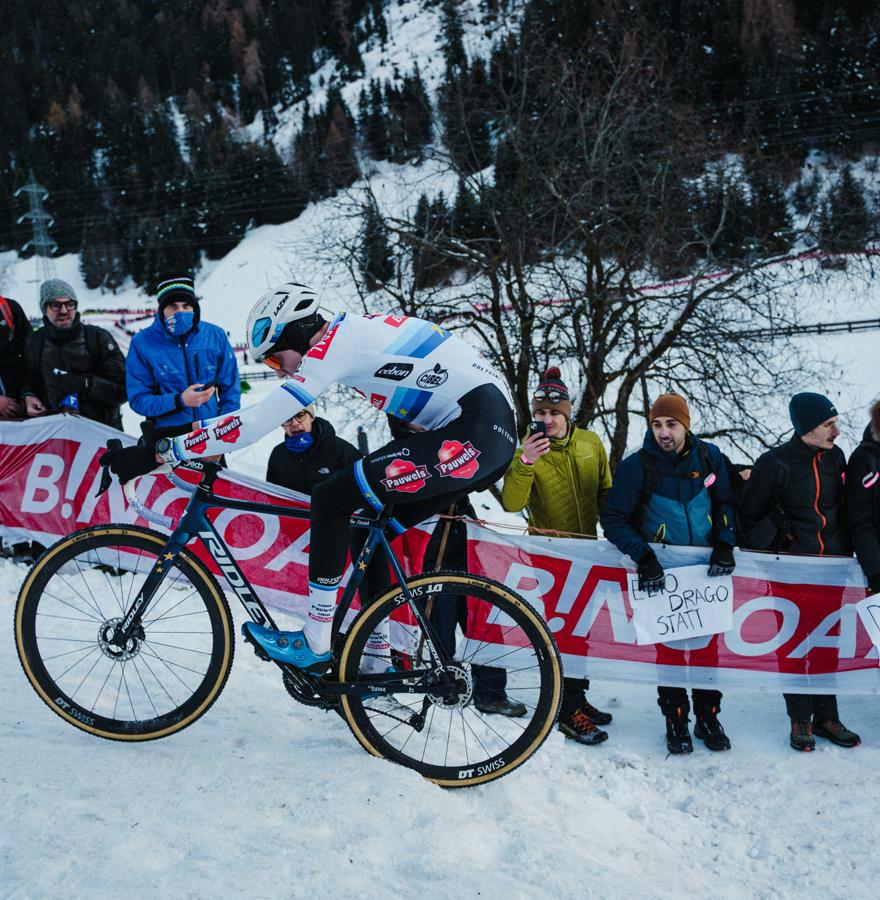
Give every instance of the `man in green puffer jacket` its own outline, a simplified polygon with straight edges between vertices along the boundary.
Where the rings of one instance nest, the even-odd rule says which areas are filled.
[[[576,427],[571,421],[572,407],[569,393],[558,368],[550,367],[530,400],[534,422],[543,424],[544,428],[527,436],[504,477],[501,501],[505,509],[512,512],[527,509],[529,528],[535,530],[567,532],[576,535],[596,537],[599,512],[613,481],[605,449],[596,433]],[[611,723],[612,716],[593,707],[586,699],[588,680],[565,677],[559,728],[568,737],[587,745],[599,744],[608,738],[607,733],[596,726]]]

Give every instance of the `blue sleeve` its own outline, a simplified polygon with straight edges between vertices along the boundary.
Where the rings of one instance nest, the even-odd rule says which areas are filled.
[[[636,563],[650,548],[636,527],[636,523],[639,510],[644,477],[644,473],[637,454],[633,454],[621,463],[614,475],[612,483],[600,515],[600,519],[605,537],[610,541],[623,553],[631,557]]]
[[[241,407],[241,400],[240,383],[236,357],[228,339],[222,334],[223,347],[222,355],[217,374],[217,380],[220,385],[221,402],[220,407],[220,415],[237,410]]]
[[[138,342],[132,340],[126,362],[126,382],[128,401],[133,411],[145,417],[154,418],[165,415],[177,409],[177,394],[172,392],[156,395],[153,390],[153,374],[140,352]]]
[[[716,481],[709,493],[712,500],[712,509],[713,531],[715,540],[726,543],[732,546],[736,546],[736,517],[728,469],[722,457],[720,450],[714,445],[710,444],[709,449],[715,469]]]

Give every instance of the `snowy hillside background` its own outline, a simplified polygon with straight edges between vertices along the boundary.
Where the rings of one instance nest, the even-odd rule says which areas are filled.
[[[791,897],[807,891],[829,898],[874,897],[880,868],[873,847],[880,790],[880,710],[874,697],[841,697],[842,716],[863,738],[862,748],[848,752],[823,743],[808,757],[788,750],[782,697],[741,692],[727,695],[721,717],[734,743],[731,753],[711,754],[699,743],[689,759],[667,758],[653,690],[636,686],[595,682],[592,701],[614,713],[609,742],[597,748],[578,747],[555,733],[536,758],[504,780],[471,791],[447,793],[361,751],[338,717],[292,704],[274,673],[241,645],[231,679],[217,705],[193,727],[166,741],[131,747],[99,741],[66,726],[40,702],[20,672],[9,631],[0,654],[0,678],[6,689],[6,711],[0,720],[0,897],[201,897],[234,894],[246,897],[378,897],[405,891],[423,897]],[[317,258],[322,235],[358,225],[341,221],[335,200],[311,204],[292,222],[255,228],[221,260],[204,260],[195,278],[205,318],[227,329],[234,343],[242,341],[246,313],[261,292],[291,277],[320,289],[327,309],[363,310],[344,267]],[[430,92],[444,75],[438,5],[410,0],[385,4],[389,41],[360,47],[365,78],[345,83],[342,94],[352,108],[364,82],[418,66]],[[841,412],[843,449],[851,452],[861,436],[868,404],[878,393],[877,332],[797,338],[804,361],[824,361],[829,378],[811,387],[832,396]],[[800,289],[803,322],[880,318],[880,290],[869,269],[849,268]],[[382,161],[366,168],[368,184],[388,208],[410,208],[420,193],[456,189],[432,163],[397,165]],[[87,289],[75,253],[55,259],[56,274],[73,285],[90,320],[114,329],[120,310],[152,310],[154,301],[130,280],[113,294]],[[38,316],[37,260],[0,253],[0,293],[19,299],[29,316]],[[386,425],[366,404],[337,404],[335,397],[321,411],[352,442],[359,424],[366,426],[372,447],[384,439]],[[233,455],[231,466],[261,478],[279,433]],[[461,3],[468,53],[483,54],[498,35],[477,27],[480,2]],[[271,134],[280,153],[289,147],[302,119],[302,102],[280,110]],[[26,569],[0,559],[0,608],[10,611]],[[311,105],[320,105],[336,64],[331,58],[312,77]],[[787,430],[786,396],[765,410],[769,431]],[[867,157],[855,170],[861,182],[874,191],[874,161]],[[809,161],[825,185],[838,177],[833,164]],[[254,380],[246,404],[271,389],[273,382]],[[265,133],[261,115],[242,129],[252,139]],[[488,519],[504,517],[487,493],[481,499]],[[125,409],[126,430],[136,434],[138,418]],[[640,442],[642,424],[631,425],[629,445]]]

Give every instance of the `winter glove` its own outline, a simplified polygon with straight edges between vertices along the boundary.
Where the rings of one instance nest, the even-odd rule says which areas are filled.
[[[101,466],[107,466],[119,479],[122,484],[133,478],[150,472],[160,464],[156,460],[156,454],[155,443],[108,450],[100,458],[99,462]]]
[[[722,576],[731,575],[735,568],[735,562],[733,552],[733,547],[723,541],[716,544],[710,557],[708,573],[709,576]]]
[[[649,591],[658,591],[663,587],[665,579],[665,574],[663,569],[656,557],[653,551],[649,549],[643,555],[638,562],[638,585],[640,590]]]
[[[89,383],[90,379],[87,375],[71,373],[66,373],[57,376],[57,385],[59,390],[64,394],[77,394],[86,392],[90,386]]]
[[[869,593],[872,594],[880,594],[880,573],[867,577]]]

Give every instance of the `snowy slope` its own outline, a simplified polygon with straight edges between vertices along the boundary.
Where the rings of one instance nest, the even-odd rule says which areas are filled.
[[[555,732],[532,761],[498,782],[458,792],[442,791],[410,772],[365,754],[337,716],[296,705],[289,699],[274,668],[261,663],[240,641],[230,681],[215,706],[197,724],[170,738],[137,746],[103,741],[73,729],[49,711],[27,683],[19,667],[9,629],[0,649],[0,682],[4,684],[5,712],[0,721],[0,893],[4,898],[117,897],[385,897],[389,896],[519,898],[548,897],[793,897],[808,893],[829,898],[876,897],[875,812],[880,801],[880,710],[874,697],[841,697],[843,719],[862,734],[864,746],[848,752],[822,742],[811,756],[789,750],[782,697],[739,692],[726,696],[722,719],[734,743],[731,753],[712,754],[699,743],[689,758],[667,758],[654,692],[648,687],[595,682],[592,699],[615,713],[608,742],[597,748],[581,748]],[[24,568],[0,559],[0,611],[8,623]]]

